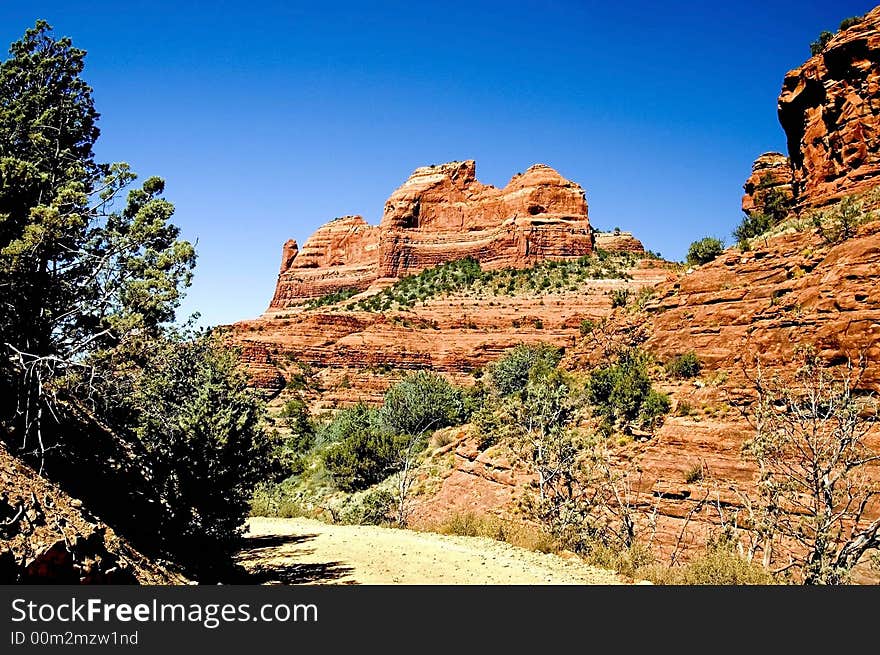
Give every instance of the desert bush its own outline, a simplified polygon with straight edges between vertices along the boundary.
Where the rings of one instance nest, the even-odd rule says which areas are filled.
[[[693,412],[693,408],[690,402],[686,400],[682,400],[677,403],[676,411],[676,415],[683,417],[690,416]]]
[[[306,404],[300,398],[296,397],[287,401],[279,412],[278,416],[289,433],[285,440],[287,446],[293,452],[300,454],[305,453],[313,447],[315,442],[315,430]]]
[[[733,232],[733,234],[740,248],[746,250],[750,240],[767,232],[773,225],[771,218],[768,214],[757,212],[751,212],[743,217],[742,221]]]
[[[538,526],[515,519],[498,517],[487,514],[479,514],[467,511],[454,513],[433,529],[442,534],[472,537],[485,537],[537,552],[548,553],[558,552],[559,548],[552,536]]]
[[[854,26],[864,21],[864,16],[857,15],[843,19],[839,26],[839,30],[842,31]]]
[[[717,258],[724,250],[724,245],[722,241],[714,237],[705,237],[697,241],[691,242],[686,258],[687,263],[691,265],[700,265],[705,264]]]
[[[304,306],[309,309],[338,304],[348,300],[361,291],[355,288],[344,288],[317,298],[309,299]]]
[[[736,543],[727,537],[709,541],[705,553],[683,564],[670,567],[645,567],[637,573],[656,584],[673,585],[769,585],[777,583],[772,573],[756,562],[750,562],[739,554]]]
[[[342,441],[353,435],[378,429],[381,422],[378,411],[361,402],[352,406],[340,409],[330,420],[320,425],[316,432],[316,442],[320,445],[330,444]]]
[[[391,518],[390,516],[395,500],[394,496],[390,491],[383,489],[372,490],[365,494],[360,503],[359,510],[359,523],[369,525],[380,525],[390,522]]]
[[[833,37],[835,35],[831,32],[826,30],[821,32],[816,40],[810,43],[810,51],[812,55],[816,55],[820,54]]]
[[[630,348],[618,354],[617,361],[610,365],[595,370],[591,373],[586,386],[587,398],[598,415],[602,417],[605,430],[610,431],[617,425],[625,430],[632,425],[645,429],[652,429],[661,421],[663,416],[669,409],[669,397],[653,389],[647,372],[650,356],[638,348]]]
[[[851,238],[855,235],[857,226],[874,217],[874,213],[865,211],[862,203],[852,196],[848,196],[826,211],[813,213],[812,220],[814,226],[825,241],[830,244],[836,244]]]
[[[363,431],[355,431],[343,439],[330,444],[323,454],[323,464],[336,486],[342,491],[351,492],[363,490],[383,480],[395,471],[398,460],[398,446],[396,437],[373,426]]]
[[[451,515],[440,527],[440,533],[468,537],[488,536],[486,533],[487,523],[485,519],[472,512],[464,512]]]
[[[522,344],[511,349],[502,357],[488,367],[487,371],[489,383],[492,389],[500,395],[505,396],[523,391],[528,383],[531,370],[539,365],[550,367],[555,367],[562,358],[562,350],[554,345],[543,344],[529,345]]]
[[[649,547],[641,542],[634,543],[628,547],[613,547],[599,541],[587,545],[583,552],[585,559],[594,566],[608,570],[612,570],[625,577],[632,579],[640,578],[644,569],[654,564],[655,558]]]
[[[162,517],[151,529],[160,546],[204,575],[222,563],[235,547],[249,509],[252,491],[258,483],[279,473],[272,455],[277,446],[263,427],[263,403],[251,388],[238,362],[237,353],[226,348],[219,340],[207,334],[184,342],[163,342],[151,352],[148,365],[125,391],[125,397],[112,401],[125,408],[121,415],[134,420],[134,433],[145,454],[142,464],[151,470],[151,492],[157,498]]]
[[[686,484],[693,484],[703,479],[704,475],[704,468],[702,463],[697,463],[685,472],[684,480]]]
[[[630,295],[630,291],[627,289],[618,289],[613,291],[611,295],[611,300],[612,308],[625,307],[628,303]]]
[[[596,325],[595,321],[589,319],[585,319],[580,322],[579,329],[580,335],[583,337],[587,336],[592,333],[595,329]]]
[[[673,358],[666,363],[665,368],[666,373],[672,377],[682,379],[690,379],[698,376],[701,370],[702,365],[698,357],[694,351],[678,355]]]
[[[438,373],[424,371],[409,374],[387,391],[379,415],[383,426],[392,433],[398,435],[418,435],[444,427],[462,424],[468,419],[468,415],[464,392]]]

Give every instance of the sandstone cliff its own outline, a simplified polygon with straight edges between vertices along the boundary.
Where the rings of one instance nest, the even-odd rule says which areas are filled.
[[[880,167],[880,45],[880,6],[867,14],[861,22],[835,35],[820,53],[810,58],[805,64],[786,75],[778,104],[778,117],[787,137],[789,154],[794,172],[795,196],[800,207],[820,206],[842,196],[862,191],[877,184]]]
[[[544,259],[579,257],[591,253],[593,245],[584,190],[546,165],[536,165],[515,176],[503,190],[477,181],[474,160],[418,168],[387,200],[380,225],[371,227],[359,216],[342,217],[324,225],[307,240],[300,251],[293,240],[284,245],[281,271],[269,312],[300,305],[306,300],[345,289],[365,290],[378,279],[399,278],[451,260],[473,257],[485,268],[523,267]],[[632,241],[625,249],[638,249]]]

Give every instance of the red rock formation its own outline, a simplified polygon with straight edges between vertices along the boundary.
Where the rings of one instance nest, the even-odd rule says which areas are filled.
[[[609,232],[594,232],[594,249],[612,252],[627,252],[635,254],[644,254],[645,250],[643,244],[630,232],[616,230]]]
[[[754,212],[765,212],[765,204],[769,193],[776,192],[781,193],[786,199],[791,200],[793,196],[793,175],[789,159],[781,153],[775,152],[769,152],[761,155],[753,162],[752,173],[743,186],[745,193],[742,198],[741,208],[747,214]]]
[[[269,310],[300,304],[306,299],[321,296],[344,288],[366,289],[377,278],[378,250],[378,228],[368,225],[361,216],[347,216],[335,219],[319,228],[305,243],[301,251],[296,250],[296,241],[288,241],[283,247],[281,271]]]
[[[842,196],[863,191],[880,183],[880,55],[880,6],[867,14],[861,22],[835,35],[820,53],[810,58],[805,64],[786,75],[778,104],[779,119],[788,139],[788,148],[794,172],[795,194],[801,207],[820,206]]]
[[[346,288],[365,290],[379,278],[399,278],[445,262],[470,256],[478,259],[485,268],[522,267],[543,259],[577,257],[592,252],[592,237],[588,219],[588,210],[583,189],[545,165],[536,165],[515,176],[503,190],[476,180],[473,160],[419,168],[388,199],[380,226],[369,226],[360,216],[339,218],[323,226],[296,253],[294,241],[284,245],[282,268],[269,312],[299,305],[305,300]]]
[[[671,277],[666,263],[647,259],[628,272],[632,279],[596,280],[577,290],[558,290],[514,296],[466,295],[436,297],[402,310],[379,313],[344,310],[340,305],[299,312],[269,314],[252,321],[242,321],[233,326],[230,337],[238,344],[257,387],[278,391],[284,384],[285,373],[298,373],[298,363],[307,364],[316,370],[319,379],[309,393],[314,408],[330,408],[362,399],[376,402],[395,379],[387,371],[431,369],[463,382],[472,382],[471,373],[520,343],[549,342],[570,348],[576,341],[582,319],[598,319],[610,313],[612,291],[622,288],[637,290]]]
[[[534,165],[523,174],[517,174],[503,190],[475,180],[475,162],[467,161],[419,168],[388,200],[380,227],[380,277],[401,277],[444,262],[469,256],[477,258],[485,268],[528,265],[542,259],[588,255],[592,249],[585,196],[581,187],[567,180],[546,165]]]
[[[723,369],[736,376],[749,356],[760,355],[766,366],[791,360],[798,344],[814,344],[823,360],[835,362],[866,357],[869,364],[865,381],[880,390],[880,298],[876,292],[880,285],[880,221],[860,226],[855,237],[831,246],[812,232],[789,233],[764,241],[755,240],[755,250],[745,253],[732,249],[690,275],[658,286],[652,310],[649,349],[663,357],[694,350],[711,369]]]

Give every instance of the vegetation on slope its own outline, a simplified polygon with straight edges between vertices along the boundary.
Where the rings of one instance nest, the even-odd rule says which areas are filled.
[[[470,257],[445,263],[403,278],[377,294],[344,305],[345,309],[376,312],[410,307],[440,296],[466,292],[488,297],[501,296],[512,296],[531,293],[554,293],[580,290],[588,281],[600,279],[630,279],[628,271],[639,259],[633,253],[612,253],[600,250],[593,255],[574,259],[542,261],[528,268],[507,268],[495,270],[484,270],[476,259]],[[304,306],[309,309],[342,304],[359,292],[354,289],[345,289],[308,301]]]
[[[171,327],[184,289],[189,285],[196,259],[193,245],[179,238],[179,230],[171,221],[175,208],[164,196],[164,180],[153,176],[138,186],[128,164],[96,162],[93,149],[99,134],[91,87],[81,78],[85,55],[66,38],[54,38],[50,25],[40,21],[10,48],[11,57],[0,65],[0,303],[0,434],[9,450],[76,496],[148,555],[162,556],[184,565],[190,574],[213,578],[226,575],[255,482],[272,474],[272,437],[263,430],[263,405],[240,370],[236,356],[210,335]]]

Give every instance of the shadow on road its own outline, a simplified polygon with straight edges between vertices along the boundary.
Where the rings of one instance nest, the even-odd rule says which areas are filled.
[[[341,562],[311,563],[298,563],[294,560],[299,556],[308,555],[314,552],[310,549],[296,548],[297,545],[306,543],[316,538],[317,534],[302,534],[298,535],[266,535],[246,537],[243,541],[243,547],[236,558],[236,562],[247,570],[247,584],[328,584],[350,575],[353,569]],[[357,584],[352,581],[347,581],[342,584]]]

